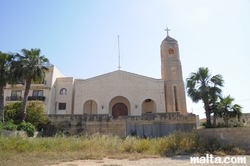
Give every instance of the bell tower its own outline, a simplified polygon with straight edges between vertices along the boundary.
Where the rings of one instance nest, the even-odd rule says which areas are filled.
[[[182,114],[187,114],[186,103],[185,90],[183,78],[182,73],[182,68],[179,54],[178,41],[174,39],[169,36],[169,33],[170,29],[166,29],[167,33],[167,37],[162,41],[160,48],[161,48],[161,69],[162,79],[164,80],[165,102],[166,108],[166,112],[179,112]]]

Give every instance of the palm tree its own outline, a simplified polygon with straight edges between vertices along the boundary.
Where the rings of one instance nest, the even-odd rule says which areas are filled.
[[[236,104],[233,105],[234,98],[229,95],[225,97],[224,98],[220,97],[220,102],[218,103],[218,107],[221,113],[220,114],[224,121],[226,125],[227,127],[228,125],[228,121],[230,118],[237,117],[239,122],[240,117],[242,114],[242,107],[240,105]]]
[[[218,103],[218,97],[214,97],[216,98],[211,98],[209,101],[209,108],[211,112],[212,114],[213,112],[213,126],[216,127],[216,120],[218,117],[222,117],[221,116],[220,112],[221,114],[219,107],[218,109],[218,105],[219,101]]]
[[[14,56],[8,53],[2,53],[0,50],[0,116],[2,116],[2,120],[4,123],[4,88],[8,82],[9,83],[13,84],[16,83],[12,80],[16,77],[13,77],[12,69],[12,63],[14,59]]]
[[[21,50],[22,55],[18,54],[17,55],[19,59],[19,64],[20,62],[21,67],[18,71],[19,75],[25,80],[25,89],[24,96],[22,104],[22,110],[21,121],[25,121],[26,115],[26,106],[29,92],[32,81],[41,83],[44,79],[45,75],[45,73],[49,71],[49,69],[48,68],[44,66],[44,64],[49,62],[49,60],[43,55],[39,55],[41,54],[41,50],[39,49],[32,49],[30,50],[24,49]]]
[[[211,126],[211,117],[210,119],[211,110],[209,106],[209,100],[212,98],[216,98],[216,96],[220,96],[221,95],[221,91],[220,87],[222,87],[224,82],[222,76],[218,74],[219,75],[211,76],[211,75],[208,68],[204,68],[202,67],[198,69],[197,73],[191,73],[189,78],[186,79],[187,83],[186,85],[187,91],[188,96],[192,99],[192,101],[196,103],[200,101],[200,100],[204,103],[204,107],[206,116],[206,121],[208,126]]]

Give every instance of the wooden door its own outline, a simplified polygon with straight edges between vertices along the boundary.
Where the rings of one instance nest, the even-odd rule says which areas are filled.
[[[112,114],[113,118],[118,118],[118,116],[127,116],[128,114],[128,110],[127,106],[123,103],[117,103],[113,106],[112,110]]]

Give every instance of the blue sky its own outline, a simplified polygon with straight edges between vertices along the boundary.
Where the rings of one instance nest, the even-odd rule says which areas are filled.
[[[250,19],[250,0],[191,0],[187,1],[183,0],[70,0],[52,1],[46,0],[40,1],[24,0],[20,1],[12,0],[0,0],[0,51],[5,52],[18,52],[23,48],[40,48],[42,52],[50,61],[54,65],[62,71],[66,76],[85,79],[117,70],[118,62],[117,36],[120,36],[121,69],[130,72],[155,78],[161,78],[160,45],[166,34],[165,29],[167,24],[170,29],[170,36],[178,40],[184,80],[188,77],[191,72],[196,72],[199,67],[208,67],[213,75],[218,74],[223,75],[225,82],[223,89],[223,96],[230,95],[234,97],[236,102],[244,107],[243,112],[250,113]],[[193,103],[187,96],[187,110],[205,118],[202,103]]]

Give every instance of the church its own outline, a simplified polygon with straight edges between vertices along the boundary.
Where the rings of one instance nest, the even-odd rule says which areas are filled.
[[[161,79],[156,79],[120,70],[118,70],[88,79],[75,79],[72,77],[66,77],[54,66],[46,66],[50,69],[46,76],[42,84],[32,84],[31,87],[28,100],[37,100],[42,103],[46,114],[78,114],[107,114],[115,118],[122,116],[140,116],[143,114],[159,113],[174,112],[178,112],[183,115],[187,114],[184,82],[182,74],[182,69],[179,52],[178,41],[171,37],[167,34],[166,38],[162,42],[160,47],[161,65]],[[7,85],[4,93],[5,97],[5,105],[9,103],[18,101],[22,99],[24,92],[24,84],[18,84],[14,86]]]

